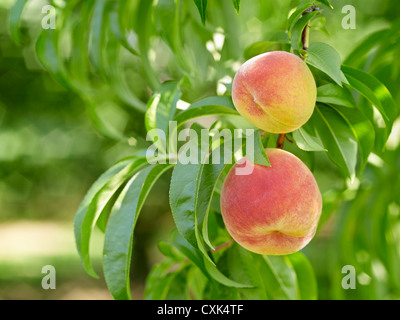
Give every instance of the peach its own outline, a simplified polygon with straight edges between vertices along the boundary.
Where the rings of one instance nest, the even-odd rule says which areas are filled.
[[[317,90],[314,78],[310,70],[302,59],[295,55],[284,51],[273,51],[256,56],[244,63],[239,69],[234,78],[232,88],[232,97],[235,107],[242,116],[255,126],[265,131],[272,133],[286,133],[296,130],[309,120],[315,107]]]
[[[322,198],[317,184],[310,170],[301,160],[289,152],[279,149],[265,149],[272,167],[255,165],[253,172],[248,175],[239,175],[235,174],[235,168],[246,164],[235,164],[228,174],[223,184],[220,201],[222,216],[227,229],[233,239],[243,247],[253,252],[268,255],[284,255],[293,253],[305,247],[311,240],[315,234],[322,208]],[[244,161],[249,161],[246,157]]]

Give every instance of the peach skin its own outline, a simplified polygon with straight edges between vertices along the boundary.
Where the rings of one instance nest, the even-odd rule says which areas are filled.
[[[322,198],[317,184],[310,170],[301,160],[289,152],[279,149],[265,149],[272,167],[255,165],[253,172],[248,175],[235,175],[235,168],[246,164],[236,164],[227,175],[222,188],[220,205],[223,219],[228,231],[235,241],[245,248],[256,253],[268,255],[284,255],[293,253],[305,247],[315,235],[322,208]]]
[[[239,69],[234,78],[232,88],[232,97],[235,107],[242,116],[255,126],[265,131],[272,133],[287,133],[296,130],[309,120],[315,107],[317,90],[314,78],[310,70],[304,61],[296,55],[283,51],[273,51],[256,56],[244,63]]]

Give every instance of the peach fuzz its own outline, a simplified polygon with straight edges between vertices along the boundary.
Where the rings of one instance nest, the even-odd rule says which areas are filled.
[[[273,51],[256,56],[244,63],[239,69],[234,78],[232,88],[232,97],[235,107],[242,116],[255,126],[265,131],[272,133],[286,133],[296,130],[309,120],[315,107],[317,91],[314,78],[310,70],[304,61],[296,55],[282,51]]]
[[[305,247],[315,235],[322,208],[322,198],[317,184],[310,170],[301,160],[289,152],[279,149],[265,149],[272,167],[255,165],[253,172],[248,175],[239,175],[235,174],[235,168],[246,164],[236,164],[229,172],[224,182],[221,194],[221,210],[223,219],[228,231],[235,241],[245,248],[256,253],[268,255],[284,255],[293,253]],[[249,161],[246,157],[244,161]]]

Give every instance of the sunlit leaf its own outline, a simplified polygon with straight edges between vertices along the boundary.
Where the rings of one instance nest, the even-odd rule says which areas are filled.
[[[340,86],[342,86],[341,60],[340,56],[335,49],[326,43],[317,42],[311,44],[307,51],[306,62],[316,68],[327,74],[330,77]]]

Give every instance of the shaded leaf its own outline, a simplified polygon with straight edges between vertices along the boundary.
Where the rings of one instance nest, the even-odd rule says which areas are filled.
[[[173,119],[175,112],[177,103],[181,95],[178,82],[171,81],[167,81],[161,85],[159,89],[154,92],[152,96],[147,105],[147,110],[145,116],[145,123],[146,129],[150,135],[150,131],[156,129],[163,131],[167,137],[169,129],[169,122]],[[160,149],[164,149],[166,145],[166,141],[157,141],[158,146]],[[156,140],[154,136],[151,137],[154,142]]]
[[[10,10],[9,13],[9,22],[8,24],[11,37],[14,41],[16,43],[19,45],[21,44],[21,36],[20,32],[21,18],[23,11],[24,8],[26,4],[29,0],[17,0],[13,5]]]
[[[287,258],[290,262],[294,269],[296,273],[299,293],[299,299],[306,300],[317,300],[318,296],[317,280],[313,269],[309,261],[301,251],[288,255]]]
[[[147,162],[145,158],[136,158],[123,161],[117,164],[104,173],[91,187],[81,203],[75,216],[74,227],[75,238],[78,251],[84,264],[85,269],[87,273],[94,277],[98,277],[92,266],[89,254],[89,248],[92,229],[96,224],[98,218],[101,213],[114,194],[119,188],[133,173]]]
[[[194,0],[195,3],[199,12],[203,25],[205,25],[206,19],[207,4],[207,0]]]
[[[141,209],[151,188],[161,175],[173,165],[157,165],[148,167],[137,173],[127,184],[118,198],[110,215],[106,229],[105,235],[103,265],[105,278],[109,289],[113,297],[118,300],[127,299],[131,299],[130,286],[130,268],[132,253],[132,246],[134,229]]]
[[[240,2],[242,1],[238,0],[232,0],[233,5],[237,13],[238,14],[239,14],[240,8]]]
[[[328,155],[332,161],[338,165],[352,180],[355,176],[355,169],[357,161],[357,142],[351,129],[347,122],[334,110],[323,105],[318,104],[311,120],[320,138],[328,152]]]

